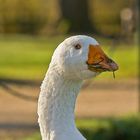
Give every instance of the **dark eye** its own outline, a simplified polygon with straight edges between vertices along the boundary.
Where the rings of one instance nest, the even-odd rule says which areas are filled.
[[[79,44],[75,45],[75,49],[77,49],[77,50],[81,48],[81,46],[82,45]]]

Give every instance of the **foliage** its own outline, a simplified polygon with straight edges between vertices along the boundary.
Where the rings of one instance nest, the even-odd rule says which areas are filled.
[[[57,47],[59,43],[63,41],[65,37],[64,36],[58,37],[44,38],[24,36],[25,37],[14,36],[16,37],[0,37],[0,57],[1,55],[0,64],[0,77],[6,78],[23,79],[41,80],[44,76],[50,62],[51,57],[55,48]],[[107,53],[107,54],[115,60],[118,64],[120,68],[116,73],[117,78],[128,78],[137,77],[138,75],[138,48],[135,44],[129,47],[122,44],[117,46],[113,49],[112,47],[107,47],[110,43],[106,40],[98,37],[94,37],[101,42],[103,48]],[[99,79],[106,77],[111,77],[110,73],[104,73],[100,75]]]
[[[39,0],[27,0],[29,1],[22,0],[18,1],[20,0],[0,0],[0,11],[1,9],[0,16],[0,32],[3,33],[26,33],[35,34],[39,32],[42,27],[46,24],[47,20],[47,19],[44,13],[45,11],[45,7],[43,1],[42,2]]]
[[[140,120],[139,116],[134,116],[132,117],[119,118],[109,119],[100,119],[82,120],[77,120],[77,125],[83,135],[89,140],[139,140],[140,138]],[[38,133],[36,133],[32,136],[28,138],[23,139],[25,140],[40,140],[40,134]]]
[[[120,12],[123,8],[128,7],[134,7],[135,0],[113,0],[115,1],[107,0],[86,0],[88,1],[80,0],[60,0],[62,1],[56,0],[15,0],[0,0],[0,33],[15,33],[38,34],[58,34],[56,33],[62,34],[70,32],[80,32],[84,33],[91,32],[97,32],[105,35],[112,36],[116,36],[120,35],[121,30],[120,23],[121,25],[120,16]]]
[[[134,7],[135,0],[134,1],[130,0],[114,0],[116,1],[108,0],[89,0],[90,4],[91,19],[94,24],[95,27],[97,31],[106,36],[120,36],[121,32],[121,20],[120,16],[121,12],[123,9],[124,8],[131,7],[129,8]]]
[[[140,133],[139,135],[140,127],[140,119],[136,117],[132,117],[128,118],[118,119],[107,120],[107,122],[103,122],[97,127],[98,126],[92,128],[87,126],[87,127],[85,130],[83,127],[81,128],[80,129],[83,135],[89,139],[90,140],[139,140],[140,138]],[[104,124],[105,123],[107,124]]]

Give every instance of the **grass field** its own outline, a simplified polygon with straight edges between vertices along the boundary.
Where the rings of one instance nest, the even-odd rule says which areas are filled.
[[[37,80],[41,80],[46,72],[53,52],[57,45],[65,39],[66,38],[62,36],[60,37],[45,38],[44,36],[43,38],[39,37],[16,36],[12,37],[2,37],[1,35],[0,40],[0,57],[1,55],[0,62],[0,77],[3,78],[25,79]],[[112,41],[103,39],[97,37],[97,38],[106,52],[118,63],[120,68],[118,72],[116,72],[117,77],[120,78],[130,78],[137,77],[138,73],[138,47],[135,45],[130,46],[124,45],[120,45],[115,47],[115,49],[111,49],[114,51],[110,51],[110,43]],[[112,76],[110,73],[106,73],[99,77],[110,77]]]

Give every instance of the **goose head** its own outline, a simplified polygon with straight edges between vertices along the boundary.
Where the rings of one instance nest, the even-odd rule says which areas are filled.
[[[84,80],[89,78],[94,77],[99,74],[106,71],[115,71],[118,69],[118,65],[110,58],[107,56],[101,48],[99,43],[93,38],[88,36],[80,35],[76,35],[78,36],[73,36],[64,40],[56,49],[52,58],[53,64],[58,67],[59,67],[59,69],[65,78],[73,79]]]

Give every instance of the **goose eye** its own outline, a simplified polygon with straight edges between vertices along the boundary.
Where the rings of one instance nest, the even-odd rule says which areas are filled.
[[[81,48],[81,46],[82,45],[79,44],[75,45],[75,49],[77,49],[77,50]]]

